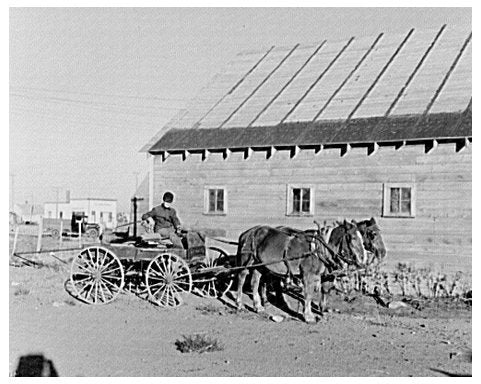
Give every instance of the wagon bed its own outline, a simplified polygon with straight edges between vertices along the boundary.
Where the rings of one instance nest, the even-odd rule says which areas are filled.
[[[113,242],[89,245],[82,249],[72,261],[70,277],[70,282],[74,295],[80,300],[89,304],[106,304],[116,299],[125,288],[145,296],[155,304],[164,307],[176,307],[182,304],[184,295],[193,291],[201,296],[210,297],[219,297],[229,290],[232,284],[232,275],[229,269],[233,257],[218,247],[201,246],[184,249],[172,247],[161,241],[140,241],[137,239],[130,241]]]

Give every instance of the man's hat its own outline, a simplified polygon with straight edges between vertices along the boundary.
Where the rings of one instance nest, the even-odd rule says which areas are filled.
[[[169,192],[165,192],[167,193],[164,193],[163,197],[163,201],[168,203],[172,203],[172,202],[174,198],[174,197],[173,193]]]

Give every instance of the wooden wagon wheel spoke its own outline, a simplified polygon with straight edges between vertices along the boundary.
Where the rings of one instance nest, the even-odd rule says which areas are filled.
[[[101,257],[101,248],[97,247],[97,268],[100,269],[103,267],[104,262],[107,257],[105,251]]]
[[[72,263],[70,278],[74,292],[78,298],[90,304],[105,304],[112,301],[118,296],[122,289],[124,284],[124,270],[119,258],[114,253],[107,249],[102,247],[88,247],[80,251]]]
[[[89,248],[88,250],[87,248],[87,252],[89,256],[89,258],[95,268],[98,269],[98,265],[97,261],[94,261],[94,257],[92,256],[92,252],[90,251],[94,251],[94,256],[95,254],[95,250]]]
[[[100,272],[102,272],[107,269],[110,265],[116,262],[116,260],[114,259],[112,260],[102,268],[100,268]]]
[[[77,283],[89,280],[92,280],[92,278],[90,274],[88,276],[81,279],[76,279],[76,281]],[[79,275],[78,272],[77,275]]]
[[[81,258],[80,261],[77,262],[79,267],[81,266],[80,262],[82,262],[84,267],[91,271],[95,269],[95,266],[92,264],[91,264],[90,260],[84,259],[86,258]],[[79,253],[78,257],[82,256]]]
[[[114,275],[108,275],[102,274],[102,277],[107,277],[113,279],[117,279],[117,280],[121,278],[120,276]],[[109,272],[111,272],[110,270]]]
[[[78,291],[79,296],[82,292],[86,291],[86,289],[92,285],[93,279],[88,279],[91,281],[89,282],[88,282],[81,287],[80,291]]]
[[[95,281],[95,288],[94,303],[97,303],[98,295],[98,290],[99,282],[97,281]]]
[[[170,286],[169,285],[168,290],[170,294],[168,297],[169,297],[168,302],[167,302],[169,306],[174,307],[182,304],[183,302],[181,295],[172,287],[174,286]]]
[[[92,292],[95,284],[95,281],[93,281],[89,290],[86,296],[87,298],[91,297]]]
[[[90,248],[88,248],[87,247],[86,252],[91,263],[91,266],[95,269],[97,269],[97,266],[93,259],[92,254],[91,256]]]
[[[105,291],[109,291],[108,292],[112,297],[114,294],[108,287],[106,283],[102,280],[100,282],[101,287],[103,285],[105,287]],[[104,301],[106,301],[105,299]]]
[[[203,297],[214,298],[222,297],[226,293],[229,291],[233,283],[231,276],[219,276],[219,275],[208,278],[206,278],[207,274],[211,270],[222,267],[224,262],[228,259],[228,255],[220,248],[211,247],[206,249],[207,254],[199,267],[199,279],[194,279],[193,283],[196,288],[195,292]]]
[[[177,282],[173,283],[174,285],[178,286],[180,290],[187,290],[189,288],[190,284],[190,282],[186,281],[175,281]],[[181,287],[184,286],[184,288]]]
[[[102,280],[104,283],[108,283],[110,285],[115,288],[118,288],[118,286],[107,280],[106,279],[102,279]]]
[[[105,304],[106,300],[107,302],[104,291],[102,287],[102,281],[99,281],[98,283],[100,290],[102,298],[102,300]]]
[[[163,302],[164,306],[170,307],[173,305],[170,305],[171,301],[171,287],[169,286],[167,286],[164,293],[165,293],[165,300]]]
[[[76,274],[76,276],[86,276],[91,277],[92,275],[93,274],[89,271],[84,272],[82,271],[77,271]],[[79,280],[78,278],[77,280]]]
[[[152,288],[156,286],[160,286],[159,285],[163,286],[167,285],[163,282],[159,282],[159,283],[152,284],[150,285],[151,287]]]
[[[174,275],[180,270],[182,270],[183,266],[182,264],[174,261],[174,262],[171,263],[171,269],[170,271],[172,275]]]
[[[181,305],[183,301],[182,295],[190,292],[192,285],[192,280],[189,268],[185,261],[178,256],[170,253],[158,254],[149,264],[146,271],[146,285],[149,296],[154,303],[160,306],[172,308]]]

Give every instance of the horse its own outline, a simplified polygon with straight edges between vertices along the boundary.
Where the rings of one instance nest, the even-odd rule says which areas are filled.
[[[243,268],[238,275],[237,308],[242,309],[242,289],[250,268],[252,269],[251,284],[253,295],[254,308],[256,312],[263,311],[259,294],[259,285],[262,274],[268,273],[275,276],[287,278],[298,276],[302,279],[304,302],[304,320],[312,323],[315,319],[311,309],[311,303],[315,294],[321,294],[320,307],[324,302],[321,290],[321,276],[327,272],[327,265],[331,265],[332,252],[320,236],[316,233],[312,233],[286,228],[275,228],[260,225],[252,228],[240,234],[236,259],[236,265]],[[356,236],[350,236],[346,240],[353,255],[348,255],[358,262],[362,262],[364,250],[361,239]]]
[[[326,267],[326,271],[321,277],[321,294],[320,307],[321,313],[327,309],[327,295],[333,287],[334,276],[331,273],[345,268],[351,265],[361,268],[365,267],[368,260],[368,253],[365,247],[362,235],[355,222],[348,223],[345,219],[344,222],[337,222],[337,227],[321,227],[317,221],[314,221],[318,228],[317,230],[311,230],[302,231],[286,227],[277,227],[289,233],[297,233],[302,232],[313,235],[314,234],[320,235],[327,245],[330,252],[327,258],[329,263]],[[282,299],[280,294],[279,287],[275,285],[276,295],[278,299]],[[265,296],[265,289],[263,285],[262,291]]]
[[[381,235],[381,231],[374,218],[358,222],[353,221],[356,225],[363,239],[364,246],[368,253],[368,259],[366,263],[368,265],[374,265],[379,264],[383,261],[386,256],[387,252]]]

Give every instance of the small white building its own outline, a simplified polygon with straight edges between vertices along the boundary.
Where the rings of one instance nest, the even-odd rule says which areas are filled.
[[[101,225],[105,228],[114,228],[117,224],[117,199],[92,198],[67,198],[67,201],[63,202],[48,202],[44,203],[44,210],[45,218],[57,218],[70,220],[73,212],[80,212],[87,216],[90,223],[97,223]]]

